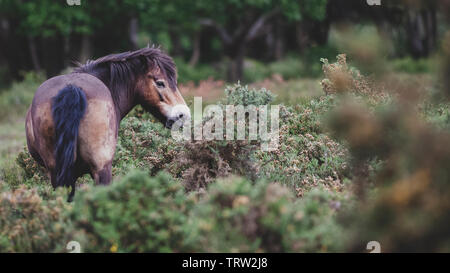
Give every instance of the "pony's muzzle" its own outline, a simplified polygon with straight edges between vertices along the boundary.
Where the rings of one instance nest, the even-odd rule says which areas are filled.
[[[168,117],[165,125],[167,129],[172,129],[172,127],[176,124],[178,129],[179,128],[183,127],[184,122],[188,120],[190,120],[191,116],[190,113],[190,109],[185,105],[176,105],[171,109],[169,117]]]

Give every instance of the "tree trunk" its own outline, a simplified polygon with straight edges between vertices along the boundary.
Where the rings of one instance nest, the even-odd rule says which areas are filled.
[[[274,56],[275,60],[279,60],[283,57],[284,53],[284,40],[283,42],[284,35],[283,30],[282,23],[280,19],[278,19],[277,21],[276,19],[274,31],[275,32],[274,51]]]
[[[435,49],[436,45],[436,35],[437,31],[436,16],[436,12],[434,8],[429,8],[421,10],[409,10],[407,15],[406,34],[407,32],[408,47],[411,55],[415,58],[421,58],[428,57],[433,50]]]
[[[193,52],[190,59],[189,64],[189,65],[193,67],[193,66],[197,65],[198,62],[200,57],[200,46],[201,32],[199,31],[198,30],[195,34],[193,42]]]
[[[83,34],[81,44],[81,48],[79,58],[79,62],[84,63],[89,59],[92,57],[92,50],[91,41],[89,35],[85,34]]]
[[[71,48],[70,45],[70,35],[68,35],[63,37],[63,57],[64,67],[66,67],[70,66],[70,61],[69,57]]]
[[[305,23],[300,21],[296,23],[296,27],[295,31],[297,44],[300,52],[302,53],[304,50],[308,45],[309,41],[309,37],[307,32],[306,25]]]
[[[139,48],[138,41],[138,20],[136,17],[132,17],[130,20],[129,25],[129,39],[132,49],[135,50]]]
[[[183,49],[181,43],[180,38],[178,33],[174,31],[169,31],[169,34],[172,45],[171,54],[175,56],[182,56],[183,54]]]
[[[245,43],[241,43],[241,44],[235,47],[233,47],[228,51],[231,52],[231,59],[228,67],[228,71],[227,80],[232,83],[243,80],[243,69],[245,53],[246,49],[246,45]]]
[[[42,71],[41,70],[41,66],[39,61],[38,52],[37,54],[36,44],[34,38],[30,36],[28,36],[28,42],[30,54],[34,70],[38,72]]]

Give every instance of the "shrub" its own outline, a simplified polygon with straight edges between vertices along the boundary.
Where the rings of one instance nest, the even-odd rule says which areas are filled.
[[[158,121],[152,116],[144,111],[139,107],[127,116],[121,123],[115,157],[113,164],[113,176],[126,174],[130,170],[138,168],[139,169],[146,170],[152,175],[163,169],[168,169],[175,168],[172,163],[175,159],[183,144],[172,139],[170,130],[168,130]]]
[[[336,101],[331,97],[322,97],[315,99],[304,105],[298,105],[295,107],[282,107],[280,117],[280,138],[278,150],[271,152],[258,152],[256,156],[260,163],[260,176],[271,181],[276,181],[290,187],[301,197],[304,193],[317,186],[322,185],[330,189],[337,191],[343,190],[344,186],[343,181],[350,176],[347,164],[348,158],[348,153],[345,146],[329,137],[323,132],[322,123],[323,115],[333,107]]]
[[[268,183],[261,181],[254,184],[243,178],[231,178],[233,179],[220,180],[209,188],[208,195],[193,208],[191,216],[192,223],[196,225],[199,236],[197,248],[202,251],[213,252],[280,252],[337,251],[337,239],[341,232],[333,220],[334,211],[331,205],[331,199],[326,192],[313,193],[300,202],[296,202],[290,191],[277,183]]]
[[[0,198],[0,252],[58,252],[63,251],[68,241],[66,236],[67,232],[70,232],[71,226],[70,220],[65,215],[65,211],[70,210],[70,206],[62,196],[62,191],[53,194],[52,200],[43,200],[38,194],[36,190],[27,188],[22,186],[15,190],[9,191],[4,189],[4,185],[0,184],[1,191]]]
[[[48,179],[47,175],[46,174],[45,168],[37,163],[31,156],[26,147],[24,147],[23,151],[20,152],[17,157],[16,160],[17,165],[23,170],[23,177],[25,180],[29,179],[33,179],[36,181],[43,181]]]
[[[233,85],[225,87],[225,93],[226,97],[223,103],[227,105],[241,105],[245,106],[252,105],[257,106],[270,104],[275,98],[274,94],[268,90],[264,88],[258,90],[256,89],[250,89],[247,85],[243,86],[239,83]]]
[[[215,179],[233,174],[243,175],[253,180],[258,177],[258,165],[253,156],[256,150],[257,141],[250,142],[246,140],[239,140],[227,141],[224,130],[223,140],[206,140],[187,142],[179,156],[178,164],[184,170],[182,174],[187,191],[205,189],[209,183],[215,181]],[[257,106],[266,105],[273,101],[274,95],[269,91],[263,88],[259,90],[251,89],[247,86],[243,86],[239,83],[226,87],[225,92],[226,96],[220,105],[241,105],[245,106],[252,105]],[[203,122],[208,121],[209,117],[205,117]],[[221,110],[225,111],[224,106]]]
[[[447,165],[450,160],[450,151],[447,144],[450,140],[450,133],[443,128],[439,129],[424,122],[423,116],[438,111],[442,104],[431,106],[430,102],[426,102],[425,112],[417,106],[423,97],[416,95],[421,93],[420,86],[411,84],[414,81],[398,83],[383,82],[384,87],[390,94],[380,92],[371,84],[363,85],[365,92],[360,92],[356,82],[365,77],[351,77],[348,85],[341,89],[333,74],[337,72],[351,75],[345,65],[345,59],[340,55],[337,64],[330,65],[325,62],[324,69],[325,75],[331,81],[324,85],[338,91],[340,104],[331,112],[328,124],[334,137],[346,142],[352,159],[350,163],[356,192],[360,198],[356,204],[358,208],[357,213],[353,210],[347,211],[344,223],[348,228],[351,237],[346,248],[351,251],[363,251],[367,242],[375,240],[381,243],[383,252],[409,252],[413,251],[428,252],[448,251],[450,247],[449,226],[450,220],[448,216],[449,206],[448,200],[450,190],[448,182],[450,175]],[[369,166],[378,161],[377,171],[371,176],[377,188],[376,195],[368,183]],[[375,107],[368,107],[366,100],[354,100],[353,96],[368,96]],[[389,103],[383,104],[385,97],[394,97]],[[351,91],[350,96],[342,95],[346,90]]]
[[[71,215],[75,228],[81,230],[72,236],[81,243],[85,251],[104,252],[171,252],[190,251],[192,247],[189,242],[189,228],[187,224],[187,212],[191,210],[194,201],[185,195],[181,185],[173,180],[166,174],[160,174],[152,179],[142,172],[132,172],[120,181],[115,182],[107,187],[97,187],[89,188],[79,192],[75,197],[74,208]]]
[[[409,74],[429,73],[433,68],[431,63],[429,59],[420,59],[416,60],[411,58],[412,57],[406,57],[408,58],[397,59],[392,61],[392,65],[395,71],[402,72],[411,73]]]

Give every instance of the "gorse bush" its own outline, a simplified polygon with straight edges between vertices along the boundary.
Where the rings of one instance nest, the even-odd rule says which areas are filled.
[[[11,191],[3,189],[6,185],[0,184],[1,193],[0,194],[0,252],[44,252],[63,251],[67,242],[67,235],[71,228],[71,223],[69,219],[65,217],[65,213],[70,210],[70,206],[62,196],[62,191],[53,194],[52,200],[43,200],[38,194],[36,190],[21,187],[15,190]]]
[[[306,104],[293,107],[282,107],[280,113],[280,142],[279,147],[276,151],[270,152],[265,152],[261,151],[257,153],[257,157],[260,163],[260,176],[272,181],[276,181],[290,187],[300,196],[309,190],[319,185],[323,185],[328,188],[339,191],[343,190],[344,186],[344,180],[349,177],[348,162],[348,153],[345,147],[328,136],[323,132],[322,125],[322,115],[316,113],[325,113],[331,109],[335,103],[333,97],[323,97],[312,100]]]
[[[192,251],[189,241],[188,212],[192,209],[193,200],[186,196],[180,183],[175,182],[166,174],[160,174],[153,178],[142,172],[135,172],[107,187],[97,187],[84,190],[77,194],[74,204],[74,208],[71,215],[75,229],[79,230],[74,234],[74,238],[81,242],[85,251],[138,252],[169,252]]]
[[[200,199],[194,194],[186,195],[181,184],[173,180],[166,174],[160,174],[152,178],[142,172],[134,172],[109,187],[86,188],[76,198],[70,217],[74,228],[69,237],[80,242],[84,252],[169,252],[192,251],[230,252],[320,251],[335,251],[339,245],[334,238],[342,232],[333,220],[333,216],[338,208],[339,199],[322,190],[318,190],[308,195],[303,202],[296,202],[291,192],[278,184],[261,182],[255,184],[243,178],[231,177],[213,184]],[[326,229],[321,225],[327,222]]]
[[[385,88],[390,91],[389,97],[394,97],[391,102],[379,108],[370,109],[363,101],[355,102],[344,96],[340,104],[331,112],[328,124],[333,136],[346,141],[352,158],[351,163],[354,183],[360,200],[357,204],[358,212],[347,213],[348,218],[343,222],[348,226],[352,238],[347,246],[350,251],[360,251],[368,241],[375,240],[380,242],[383,251],[394,252],[416,251],[427,252],[448,251],[450,247],[450,220],[448,216],[450,191],[448,182],[450,177],[447,166],[450,161],[450,151],[447,144],[450,140],[450,133],[444,128],[437,128],[431,124],[427,124],[418,112],[422,109],[416,107],[424,97],[413,95],[420,93],[419,86],[408,83],[390,85],[388,81]],[[372,187],[367,182],[370,162],[381,159],[382,163],[373,177],[378,194],[367,200],[367,196]],[[325,71],[342,65],[342,57],[337,64],[329,65],[325,63]],[[376,94],[375,90],[368,85],[368,94]]]
[[[333,222],[332,217],[334,211],[331,205],[332,198],[321,196],[324,192],[311,194],[302,202],[296,202],[291,192],[279,184],[260,181],[254,184],[242,178],[234,178],[219,181],[212,185],[204,199],[199,202],[192,211],[192,215],[199,234],[198,248],[203,251],[212,252],[266,252],[333,251],[337,249],[338,243],[336,239],[341,233],[338,226]]]
[[[245,106],[252,105],[256,106],[267,105],[273,101],[275,97],[273,93],[263,88],[259,90],[255,89],[250,89],[247,85],[243,86],[239,83],[225,87],[225,94],[226,96],[223,102],[226,105],[241,105]]]
[[[128,170],[137,168],[147,170],[151,174],[155,174],[160,170],[167,168],[176,156],[181,144],[173,140],[170,135],[170,131],[166,129],[158,122],[148,114],[141,115],[138,111],[135,116],[126,117],[121,123],[121,127],[119,131],[119,137],[113,167],[113,174],[126,174]]]
[[[255,161],[254,154],[257,148],[258,141],[238,140],[226,140],[224,129],[223,140],[204,140],[194,141],[186,143],[178,159],[178,163],[184,170],[182,174],[187,191],[204,189],[212,182],[221,177],[225,177],[232,174],[245,176],[253,180],[257,179],[258,173],[258,162]],[[274,99],[274,95],[268,90],[264,89],[256,90],[238,83],[232,86],[228,86],[225,90],[226,97],[219,104],[222,108],[224,119],[225,117],[225,109],[224,105],[239,105],[246,106],[250,105],[257,106],[270,104]],[[236,125],[239,121],[235,120],[233,129],[236,136]],[[202,126],[210,117],[206,116],[200,126]]]
[[[37,163],[31,156],[26,148],[24,148],[24,150],[17,155],[16,161],[17,165],[23,170],[23,178],[26,179],[33,179],[36,181],[42,181],[48,179],[48,178],[45,172],[45,168]]]

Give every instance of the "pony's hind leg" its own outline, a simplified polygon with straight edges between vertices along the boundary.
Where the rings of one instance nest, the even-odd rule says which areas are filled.
[[[112,163],[107,163],[102,169],[98,170],[94,170],[91,172],[94,180],[97,185],[109,185],[111,181],[112,177]]]
[[[88,101],[88,108],[84,118],[80,124],[79,137],[79,148],[81,157],[85,163],[86,162],[89,167],[90,173],[96,184],[105,185],[110,184],[112,175],[111,172],[111,168],[117,141],[117,122],[113,101],[94,99]]]

